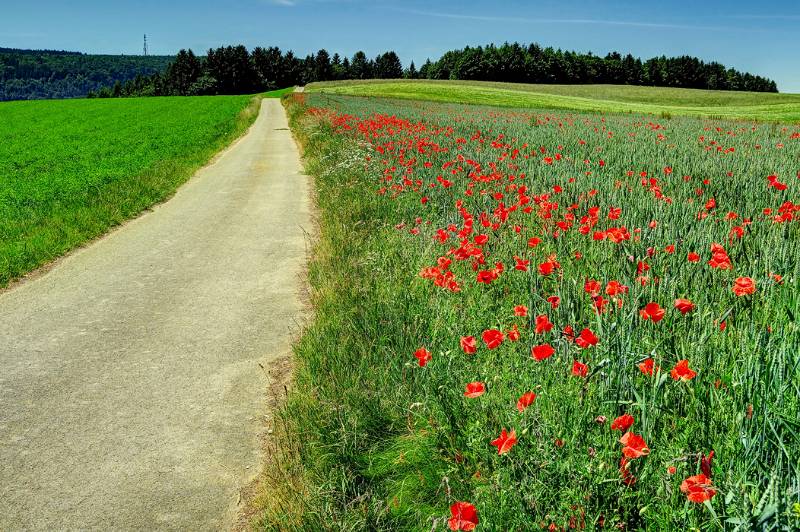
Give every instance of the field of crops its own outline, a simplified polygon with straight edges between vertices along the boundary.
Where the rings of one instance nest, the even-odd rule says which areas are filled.
[[[356,80],[336,82],[311,83],[306,91],[332,94],[396,98],[526,108],[559,109],[580,111],[706,117],[800,123],[800,95],[726,91],[713,91],[690,89],[617,85],[566,85],[520,84],[488,82],[414,80]]]
[[[607,116],[307,94],[287,104],[320,194],[322,237],[310,273],[317,318],[299,343],[296,385],[282,414],[287,475],[267,489],[262,525],[273,528],[510,530],[603,528],[671,530],[800,527],[800,296],[796,283],[800,272],[800,128],[623,115]]]
[[[249,96],[10,102],[0,104],[0,270],[0,287],[122,222],[168,196],[201,165],[248,126],[258,113]]]

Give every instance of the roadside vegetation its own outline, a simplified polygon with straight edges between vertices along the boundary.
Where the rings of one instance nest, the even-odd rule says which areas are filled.
[[[800,123],[800,95],[728,91],[712,91],[663,87],[639,87],[627,85],[569,85],[521,84],[484,82],[419,80],[357,80],[309,84],[305,91],[357,96],[410,99],[468,104],[475,104],[522,108],[557,109],[591,112],[649,114],[659,116],[694,116],[727,119]]]
[[[93,238],[170,196],[181,184],[218,151],[246,130],[258,114],[259,96],[206,97],[109,100],[72,100],[29,102],[9,102],[0,104],[0,233],[0,287]]]
[[[304,147],[307,170],[316,181],[321,231],[309,272],[316,317],[296,347],[295,383],[276,421],[280,452],[266,481],[258,527],[276,530],[413,530],[650,529],[654,530],[789,529],[800,527],[800,346],[797,245],[800,240],[800,128],[632,115],[611,116],[306,94],[286,98],[293,130]]]

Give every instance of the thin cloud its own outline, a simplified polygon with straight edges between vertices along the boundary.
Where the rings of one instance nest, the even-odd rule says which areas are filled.
[[[330,4],[334,3],[341,4],[346,4],[351,3],[355,0],[260,0],[264,3],[272,5],[288,7],[293,7],[297,6],[301,4],[308,4],[312,3],[321,4]]]
[[[648,28],[726,31],[734,29],[739,31],[747,29],[713,26],[702,26],[662,23],[593,19],[571,19],[512,17],[481,15],[472,15],[453,13],[436,12],[399,8],[386,7],[386,9],[409,14],[432,17],[489,22],[543,23],[552,24],[592,24]]]
[[[800,20],[800,15],[788,14],[790,15],[782,14],[762,14],[754,15],[728,15],[723,18],[727,18],[741,20]]]

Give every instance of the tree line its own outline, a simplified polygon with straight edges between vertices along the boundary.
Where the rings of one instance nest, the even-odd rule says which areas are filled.
[[[405,77],[410,70],[404,70],[397,54],[391,50],[371,59],[362,51],[357,52],[350,58],[334,53],[332,57],[325,49],[304,57],[296,57],[292,51],[283,52],[277,47],[257,47],[250,51],[242,45],[210,49],[205,57],[198,56],[191,50],[181,50],[164,72],[143,76],[90,93],[90,97],[244,94],[260,92],[318,81],[353,79],[392,79]],[[409,69],[415,70],[412,62]]]
[[[182,50],[163,73],[137,77],[90,93],[90,97],[118,97],[123,96],[246,94],[320,81],[355,79],[396,79],[479,80],[524,83],[577,84],[597,83],[766,92],[777,92],[777,84],[769,79],[727,67],[717,62],[706,62],[691,56],[670,57],[662,56],[644,60],[615,52],[609,53],[604,57],[536,45],[506,44],[498,46],[493,44],[448,51],[435,61],[427,60],[418,70],[413,61],[405,69],[395,51],[388,51],[370,59],[362,50],[348,58],[335,53],[331,56],[325,49],[303,57],[276,47],[248,49],[244,46],[228,46],[209,50],[205,57],[196,56],[191,50]]]
[[[623,56],[617,52],[610,52],[605,57],[544,47],[534,43],[526,46],[516,43],[510,44],[506,43],[500,46],[470,47],[446,52],[438,61],[425,63],[420,69],[420,77],[434,79],[500,81],[522,83],[584,84],[593,83],[638,85],[719,90],[739,90],[761,92],[778,92],[777,85],[773,80],[727,67],[717,62],[706,62],[692,56],[667,57],[662,55],[644,61],[629,54]]]

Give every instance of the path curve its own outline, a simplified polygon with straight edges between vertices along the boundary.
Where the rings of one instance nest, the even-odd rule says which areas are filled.
[[[183,186],[172,199],[93,244],[67,257],[46,274],[0,295],[0,530],[35,529],[216,529],[228,527],[234,521],[239,490],[256,475],[260,462],[260,438],[265,427],[267,375],[261,368],[290,351],[290,334],[297,331],[301,308],[299,291],[310,221],[309,189],[279,100],[264,99],[259,117],[246,135]]]

